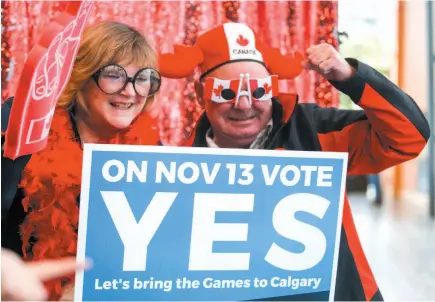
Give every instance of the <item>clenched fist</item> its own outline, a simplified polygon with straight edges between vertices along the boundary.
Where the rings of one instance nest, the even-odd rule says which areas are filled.
[[[308,48],[306,52],[306,59],[302,63],[305,69],[313,70],[317,72],[323,76],[328,80],[333,81],[343,81],[349,79],[353,75],[355,71],[345,59],[341,57],[337,50],[330,44],[323,43],[318,45]]]

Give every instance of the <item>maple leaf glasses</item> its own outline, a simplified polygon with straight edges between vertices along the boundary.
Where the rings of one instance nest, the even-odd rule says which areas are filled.
[[[122,67],[116,64],[112,64],[103,67],[92,75],[93,78],[100,89],[105,93],[111,95],[120,93],[130,81],[133,85],[134,89],[137,94],[143,97],[149,97],[157,93],[161,85],[161,77],[158,71],[152,68],[144,68],[140,70],[132,77],[128,77],[126,70]]]
[[[204,92],[203,97],[204,99],[219,103],[225,103],[230,102],[237,105],[238,101],[241,96],[247,96],[251,105],[253,101],[267,101],[274,97],[278,96],[278,76],[274,75],[261,79],[254,78],[250,78],[249,74],[241,74],[239,79],[226,80],[210,77],[206,78],[204,82]],[[246,78],[247,86],[247,90],[242,90],[244,78]]]

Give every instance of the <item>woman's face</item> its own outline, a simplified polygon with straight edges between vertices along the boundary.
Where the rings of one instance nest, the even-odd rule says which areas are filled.
[[[135,90],[132,82],[130,82],[120,91],[116,93],[125,84],[126,76],[132,78],[145,66],[138,66],[134,64],[126,65],[117,64],[118,66],[113,65],[101,71],[98,76],[97,81],[91,78],[85,86],[82,92],[85,104],[87,105],[87,121],[95,130],[107,132],[108,131],[121,130],[130,126],[130,125],[141,112],[144,108],[147,98],[146,96],[150,89],[150,71],[141,72],[136,78],[136,90]]]

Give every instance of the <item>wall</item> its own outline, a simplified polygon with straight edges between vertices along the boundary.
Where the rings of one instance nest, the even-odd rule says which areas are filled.
[[[429,65],[428,60],[427,28],[426,7],[426,1],[414,0],[405,2],[405,34],[406,40],[404,52],[405,56],[404,69],[404,88],[416,101],[424,112],[426,110],[428,102],[428,69]]]
[[[404,48],[403,89],[410,95],[411,95],[423,111],[426,112],[428,105],[428,69],[429,67],[427,37],[428,33],[427,24],[426,1],[420,0],[405,1],[405,24],[404,29],[405,39]],[[418,190],[418,186],[419,172],[424,172],[419,170],[425,161],[422,160],[427,156],[427,149],[419,158],[403,164],[403,180],[404,190],[409,191]],[[393,183],[393,168],[382,174],[382,181],[385,187],[391,187]],[[435,87],[435,83],[431,84]]]

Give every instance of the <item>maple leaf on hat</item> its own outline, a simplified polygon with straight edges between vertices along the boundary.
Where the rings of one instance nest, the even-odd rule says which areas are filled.
[[[241,46],[245,46],[249,44],[249,40],[244,37],[241,35],[239,35],[238,39],[235,41]]]

